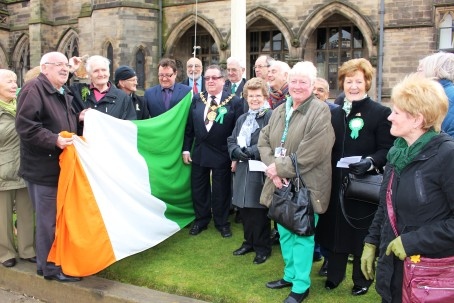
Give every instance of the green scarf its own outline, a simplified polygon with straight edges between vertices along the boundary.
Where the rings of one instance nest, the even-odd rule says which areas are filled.
[[[10,113],[14,118],[16,115],[16,99],[13,99],[12,101],[8,103],[1,100],[0,101],[0,107],[6,111],[8,113]]]
[[[396,139],[393,146],[388,152],[387,159],[389,163],[393,165],[399,174],[420,152],[431,139],[439,134],[439,133],[431,129],[422,135],[409,147],[407,143],[404,139],[400,137]]]

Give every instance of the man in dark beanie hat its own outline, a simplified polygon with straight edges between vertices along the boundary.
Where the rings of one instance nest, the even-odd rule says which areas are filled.
[[[143,97],[136,95],[137,87],[137,77],[135,71],[131,67],[127,66],[120,66],[115,70],[114,77],[115,85],[120,89],[130,96],[132,101],[134,105],[138,120],[149,119],[149,114],[147,106]]]

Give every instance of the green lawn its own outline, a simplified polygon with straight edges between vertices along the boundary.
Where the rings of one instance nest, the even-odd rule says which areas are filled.
[[[232,223],[233,238],[223,239],[211,223],[208,229],[197,236],[189,236],[187,227],[159,245],[148,250],[120,261],[98,274],[98,276],[126,283],[142,286],[161,291],[190,297],[214,303],[271,303],[282,302],[289,293],[291,289],[272,290],[265,287],[266,282],[282,278],[283,264],[279,246],[274,246],[271,258],[260,266],[252,263],[255,253],[251,253],[244,256],[233,256],[232,252],[242,244],[242,225]],[[311,276],[312,280],[309,297],[305,302],[337,303],[352,302],[381,302],[380,298],[372,287],[367,295],[357,297],[353,297],[350,292],[353,285],[351,281],[351,264],[348,268],[347,279],[336,289],[330,292],[324,289],[325,278],[317,275],[322,262],[318,262],[313,265]]]

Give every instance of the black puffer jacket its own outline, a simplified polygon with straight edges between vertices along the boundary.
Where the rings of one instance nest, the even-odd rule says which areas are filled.
[[[404,168],[399,175],[389,163],[385,169],[384,179],[380,195],[380,204],[365,241],[379,247],[379,259],[377,267],[376,285],[377,291],[386,302],[391,302],[390,282],[393,275],[401,276],[402,270],[402,262],[395,258],[393,254],[386,256],[385,252],[389,242],[396,238],[390,224],[386,204],[386,191],[389,181],[391,172],[394,171],[394,175],[392,187],[392,198],[393,208],[396,216],[398,233],[401,234],[402,241],[405,251],[408,256],[419,254],[426,257],[437,258],[454,255],[454,141],[450,136],[442,133],[431,140],[414,160]]]

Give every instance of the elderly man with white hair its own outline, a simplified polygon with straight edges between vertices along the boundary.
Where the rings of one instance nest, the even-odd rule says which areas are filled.
[[[227,60],[227,76],[228,80],[225,80],[224,91],[234,94],[239,97],[242,97],[242,93],[245,82],[246,84],[246,80],[243,76],[245,69],[246,65],[245,65],[244,61],[234,57],[229,57]]]
[[[133,103],[129,95],[128,95],[109,81],[110,73],[110,60],[100,55],[95,55],[88,58],[86,64],[86,68],[91,84],[81,83],[74,83],[70,88],[74,97],[74,108],[78,111],[88,108],[92,108],[101,112],[120,119],[127,120],[137,120],[137,115]],[[72,66],[70,72],[77,70],[82,62],[81,57],[72,57],[68,62]]]
[[[288,91],[288,85],[287,81],[288,73],[290,69],[289,65],[285,62],[276,60],[272,62],[269,68],[268,73],[268,81],[270,88],[270,92],[269,103],[271,108],[274,109],[281,104],[285,102]]]

